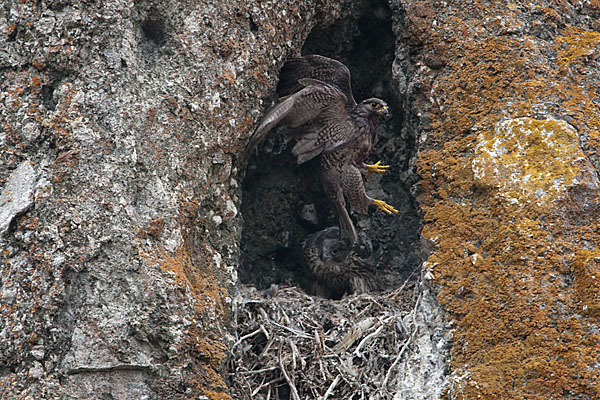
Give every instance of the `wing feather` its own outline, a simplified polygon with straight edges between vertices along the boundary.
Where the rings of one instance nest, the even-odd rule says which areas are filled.
[[[267,112],[253,134],[246,148],[246,152],[250,153],[265,135],[276,125],[281,124],[290,128],[289,133],[295,137],[298,142],[292,151],[297,157],[300,164],[315,157],[323,152],[337,147],[353,138],[355,130],[350,116],[347,110],[347,97],[336,87],[316,79],[306,78],[298,82],[305,87],[299,91],[286,97],[279,103]]]
[[[310,55],[302,57],[298,57],[287,60],[281,70],[279,83],[277,89],[277,93],[281,96],[287,96],[302,89],[301,78],[310,78],[319,80],[335,87],[345,95],[348,101],[346,106],[350,109],[357,104],[352,95],[350,73],[347,67],[342,63],[333,59],[318,55]]]

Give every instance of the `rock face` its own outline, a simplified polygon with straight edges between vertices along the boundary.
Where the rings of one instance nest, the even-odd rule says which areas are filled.
[[[11,223],[15,217],[28,209],[33,203],[33,196],[36,180],[35,171],[29,162],[23,161],[18,167],[10,176],[8,181],[5,185],[0,196],[0,234],[6,233],[9,229]]]
[[[599,216],[598,161],[600,122],[598,82],[600,75],[599,5],[556,1],[534,4],[445,2],[442,8],[431,2],[400,1],[396,35],[406,41],[398,50],[396,63],[406,77],[408,111],[413,129],[419,134],[417,167],[420,179],[415,189],[424,220],[423,236],[434,244],[434,250],[424,266],[432,284],[439,289],[438,300],[454,323],[449,398],[591,399],[600,397],[600,342],[598,336]]]
[[[398,110],[394,124],[381,138],[376,153],[398,171],[367,189],[384,190],[405,207],[402,222],[367,217],[356,225],[379,236],[381,261],[389,272],[415,266],[428,254],[423,270],[448,321],[428,293],[422,325],[433,334],[416,336],[406,363],[416,374],[436,373],[434,382],[447,382],[446,398],[594,399],[600,397],[598,318],[600,314],[599,157],[600,9],[596,2],[547,1],[540,4],[412,1],[368,2],[303,1],[135,2],[12,1],[0,6],[0,355],[0,395],[3,399],[184,398],[229,399],[223,368],[227,346],[232,343],[231,306],[236,283],[242,224],[242,187],[245,166],[238,163],[247,138],[271,99],[282,61],[302,50],[340,56],[357,75],[356,97],[382,96]],[[439,376],[444,359],[426,360],[449,324],[455,333],[447,375]],[[404,377],[396,398],[419,398],[419,393],[438,398],[443,390],[427,388],[428,380]],[[318,200],[317,194],[307,201],[291,198],[280,204],[282,216],[296,203],[298,216]],[[380,39],[361,42],[359,32],[375,31]],[[328,218],[309,211],[308,224]],[[361,63],[352,51],[360,48],[369,62]],[[418,245],[420,227],[430,255]],[[390,67],[387,77],[372,72]],[[283,186],[300,177],[293,171]],[[295,237],[282,235],[281,244]]]
[[[0,9],[0,222],[2,269],[0,318],[0,398],[153,398],[227,398],[221,372],[238,249],[241,221],[239,179],[235,162],[246,137],[263,110],[262,97],[271,94],[280,65],[289,55],[296,54],[314,23],[336,19],[342,8],[330,2],[196,2],[135,2],[117,0],[93,3],[64,1],[4,2]]]

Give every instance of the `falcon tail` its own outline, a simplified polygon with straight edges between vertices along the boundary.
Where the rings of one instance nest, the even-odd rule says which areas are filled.
[[[349,240],[352,244],[356,243],[358,239],[358,235],[351,219],[345,206],[345,202],[335,201],[334,200],[333,205],[335,210],[335,214],[338,216],[338,220],[340,229],[340,237],[343,239]]]

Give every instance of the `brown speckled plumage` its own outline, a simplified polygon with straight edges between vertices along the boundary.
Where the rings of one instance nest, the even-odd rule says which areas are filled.
[[[374,270],[369,261],[371,253],[370,243],[363,237],[359,236],[358,242],[353,246],[346,240],[340,238],[338,227],[331,227],[308,236],[304,244],[303,252],[304,262],[315,278],[314,289],[316,295],[329,298],[341,298],[344,294],[369,292],[378,289],[374,277]]]
[[[278,90],[282,100],[266,114],[253,134],[247,147],[247,152],[251,151],[256,145],[275,125],[282,124],[288,128],[288,134],[297,139],[292,151],[300,164],[320,155],[321,182],[325,192],[332,204],[339,221],[341,236],[355,243],[357,239],[357,233],[347,211],[344,196],[348,198],[352,208],[364,214],[372,203],[387,213],[398,212],[384,202],[367,197],[360,170],[370,167],[364,163],[376,140],[379,118],[388,116],[388,106],[384,101],[376,98],[367,99],[357,104],[352,96],[349,71],[342,63],[322,56],[314,55],[290,59],[282,68]]]

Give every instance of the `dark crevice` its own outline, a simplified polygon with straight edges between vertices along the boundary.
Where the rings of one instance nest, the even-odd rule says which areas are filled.
[[[164,17],[160,13],[155,10],[140,10],[141,15],[138,24],[139,34],[138,56],[141,61],[148,64],[152,64],[157,58],[169,52],[169,28]]]
[[[380,127],[378,142],[367,161],[373,163],[379,160],[391,166],[389,173],[381,177],[370,177],[365,183],[367,191],[372,197],[383,199],[400,210],[398,216],[389,216],[370,207],[369,215],[351,214],[356,227],[365,233],[373,247],[373,255],[378,284],[384,291],[398,287],[411,275],[415,278],[420,275],[413,273],[423,261],[420,238],[422,223],[410,189],[416,180],[416,175],[410,168],[415,142],[404,115],[403,95],[392,77],[392,65],[395,55],[395,39],[392,30],[391,12],[386,1],[368,0],[353,4],[353,15],[330,26],[314,28],[304,44],[302,55],[319,54],[337,59],[347,65],[351,73],[353,94],[357,102],[373,96],[384,99],[392,109],[393,118]],[[337,224],[331,205],[325,197],[319,181],[318,160],[298,166],[291,152],[292,143],[286,143],[284,136],[275,130],[263,142],[249,161],[244,181],[242,210],[244,220],[241,249],[240,281],[266,290],[272,283],[299,286],[312,294],[312,278],[301,261],[302,244],[308,235]]]
[[[53,99],[54,87],[51,85],[43,85],[40,93],[42,97],[42,101],[47,110],[54,110],[56,107],[57,102]]]
[[[8,42],[12,42],[16,40],[17,35],[18,31],[18,25],[16,24],[12,25],[10,25],[8,29],[8,33],[7,40]]]
[[[249,18],[249,23],[250,29],[253,33],[254,32],[258,31],[258,27],[257,25],[251,16]]]
[[[164,22],[157,18],[150,17],[150,18],[143,22],[141,26],[142,31],[145,39],[150,42],[157,46],[161,46],[164,42],[166,38],[166,34]]]
[[[41,89],[40,94],[42,101],[42,103],[46,109],[52,111],[56,109],[57,104],[57,100],[54,95],[56,88],[60,86],[65,80],[73,75],[73,71],[69,70],[62,70],[51,68],[49,68],[48,73],[49,79],[49,83],[42,86]]]

